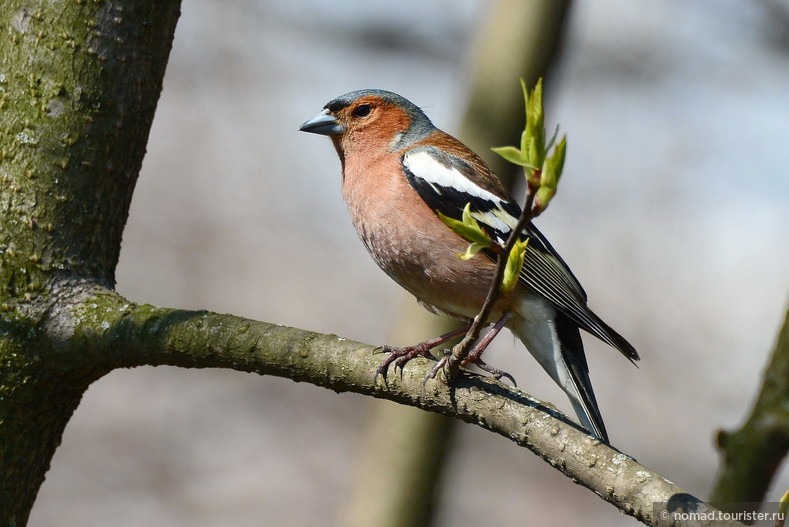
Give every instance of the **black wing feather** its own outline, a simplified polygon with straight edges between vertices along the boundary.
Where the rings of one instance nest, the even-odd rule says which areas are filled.
[[[638,360],[638,353],[625,339],[593,313],[586,303],[587,295],[567,265],[541,232],[531,223],[521,236],[530,238],[520,279],[527,287],[547,300],[557,309],[583,329],[617,349],[632,361]],[[403,168],[409,183],[430,208],[452,218],[460,219],[465,205],[471,202],[471,210],[483,213],[500,208],[512,217],[513,226],[522,212],[520,206],[512,200],[504,200],[494,196],[488,199],[475,195],[453,186],[440,184],[426,179],[410,169],[406,161],[407,153],[403,159]],[[474,169],[461,159],[430,147],[418,149],[427,153],[447,168],[456,170],[464,176]],[[489,224],[484,226],[491,236],[504,243],[509,233]],[[496,260],[495,253],[486,252],[489,258]]]

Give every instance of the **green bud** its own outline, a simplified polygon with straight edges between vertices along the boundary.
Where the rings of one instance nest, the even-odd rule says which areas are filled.
[[[534,145],[535,154],[531,159],[536,166],[542,166],[545,153],[545,141],[544,120],[542,90],[542,78],[540,78],[531,93],[526,92],[527,118],[527,129]]]
[[[552,187],[556,188],[557,185],[562,173],[566,155],[566,136],[563,136],[562,138],[556,146],[554,152],[546,161],[545,166],[546,170],[544,172],[550,171],[552,176],[555,180]]]
[[[518,282],[523,265],[528,244],[529,238],[517,241],[516,242],[509,254],[501,286],[501,292],[506,293],[512,291]]]
[[[525,81],[520,79],[524,100],[526,123],[520,138],[520,148],[509,146],[494,148],[492,150],[510,163],[524,167],[529,192],[534,194],[534,215],[542,212],[555,194],[564,165],[566,150],[566,135],[557,144],[558,125],[547,145],[544,124],[543,97],[543,82],[540,78],[530,93]]]
[[[555,194],[555,189],[541,186],[538,190],[535,196],[533,207],[534,216],[541,214],[547,207],[549,203]]]

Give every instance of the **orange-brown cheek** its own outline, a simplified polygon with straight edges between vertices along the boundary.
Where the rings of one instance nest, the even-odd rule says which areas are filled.
[[[406,112],[398,108],[382,108],[371,134],[375,139],[378,144],[385,145],[390,148],[397,135],[405,132],[411,124],[411,119]]]
[[[396,137],[407,130],[411,121],[407,113],[398,108],[385,106],[379,108],[376,113],[367,121],[362,121],[351,123],[346,126],[346,132],[342,137],[342,149],[346,156],[353,155],[369,156],[377,152],[389,152]]]

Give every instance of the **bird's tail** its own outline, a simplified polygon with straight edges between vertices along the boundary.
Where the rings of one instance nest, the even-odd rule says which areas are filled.
[[[574,322],[561,313],[550,313],[543,317],[536,317],[532,306],[524,306],[528,311],[508,325],[515,334],[546,371],[568,396],[581,424],[604,442],[608,443],[608,435],[592,388],[579,328]]]

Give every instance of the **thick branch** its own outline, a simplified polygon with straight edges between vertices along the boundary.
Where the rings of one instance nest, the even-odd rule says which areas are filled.
[[[0,237],[0,525],[23,526],[64,429],[88,384],[106,372],[85,359],[79,349],[70,355],[62,353],[68,342],[61,337],[71,332],[68,300],[93,284],[112,285],[125,221],[157,102],[179,12],[180,0],[151,2],[142,0],[48,2],[20,0],[5,0],[0,3]]]
[[[372,379],[380,361],[372,346],[329,335],[203,311],[190,311],[131,304],[108,289],[80,303],[82,307],[72,312],[74,324],[59,324],[73,329],[67,337],[71,345],[85,350],[86,360],[101,362],[106,369],[144,365],[170,365],[186,367],[220,367],[285,377],[318,385],[340,392],[356,392],[452,416],[495,432],[529,449],[574,481],[588,488],[621,510],[649,525],[654,524],[652,517],[653,503],[691,500],[700,511],[706,507],[674,484],[639,464],[633,459],[596,440],[560,412],[522,392],[506,386],[494,380],[463,372],[451,387],[442,382],[430,382],[423,388],[423,380],[431,367],[427,362],[413,361],[399,379],[393,379],[387,386]]]
[[[719,502],[758,502],[762,501],[789,448],[789,309],[765,373],[761,389],[747,422],[736,432],[719,432],[718,442],[723,454],[722,467],[710,501]]]

